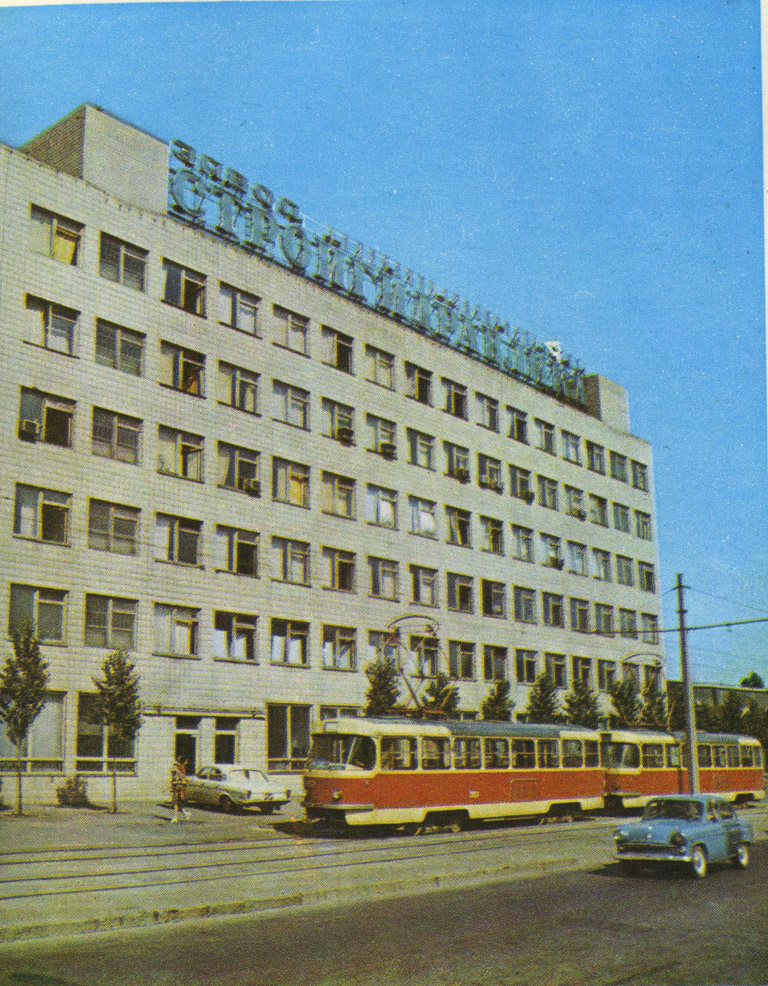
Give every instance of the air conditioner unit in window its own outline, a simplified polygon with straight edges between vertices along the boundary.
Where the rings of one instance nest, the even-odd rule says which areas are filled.
[[[39,421],[32,419],[24,419],[20,421],[19,428],[19,438],[29,441],[35,441],[39,436],[42,428]]]
[[[584,521],[587,519],[587,513],[584,509],[579,509],[575,511],[575,515],[579,520]]]
[[[396,446],[392,443],[381,443],[379,446],[379,451],[382,456],[388,459],[394,459],[396,456]]]
[[[469,482],[470,478],[470,474],[468,470],[462,468],[458,468],[455,472],[455,478],[459,480],[460,482],[465,483]]]
[[[336,429],[335,437],[341,442],[345,444],[350,444],[353,442],[354,434],[353,429],[348,427],[340,427]]]
[[[243,481],[242,487],[243,491],[252,496],[259,497],[261,493],[261,484],[259,480],[252,478]]]
[[[550,564],[554,568],[558,570],[562,570],[564,566],[564,560],[559,558],[552,560]]]
[[[535,499],[535,495],[532,491],[528,491],[523,494],[523,497],[522,497],[527,504],[533,504]]]
[[[497,493],[504,493],[504,486],[500,481],[494,480],[490,481],[488,485],[491,490]]]

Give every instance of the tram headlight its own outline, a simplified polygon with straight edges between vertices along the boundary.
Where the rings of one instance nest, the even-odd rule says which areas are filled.
[[[334,790],[331,795],[332,800],[335,801],[340,801],[342,796],[342,794],[340,790]]]

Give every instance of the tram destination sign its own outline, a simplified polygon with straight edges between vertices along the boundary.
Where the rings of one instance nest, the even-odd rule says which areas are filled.
[[[213,233],[260,256],[277,263],[406,326],[541,389],[582,405],[584,401],[584,369],[577,361],[561,353],[558,345],[543,343],[486,310],[439,289],[423,277],[329,228],[325,233],[310,232],[297,204],[284,197],[278,198],[264,185],[252,183],[243,175],[180,141],[172,140],[169,176],[169,211],[174,216]]]

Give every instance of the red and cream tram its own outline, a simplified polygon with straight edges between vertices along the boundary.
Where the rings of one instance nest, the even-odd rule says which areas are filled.
[[[304,780],[306,817],[324,821],[339,829],[349,826],[462,826],[469,821],[534,816],[568,816],[580,811],[640,806],[655,794],[686,792],[688,779],[681,736],[645,731],[598,731],[570,726],[476,721],[343,718],[326,721],[314,736]],[[698,756],[701,791],[715,791],[739,802],[764,797],[763,752],[757,740],[744,736],[698,733]]]

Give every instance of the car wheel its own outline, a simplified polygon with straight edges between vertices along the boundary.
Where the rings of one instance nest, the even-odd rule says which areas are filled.
[[[231,813],[236,809],[234,803],[230,797],[226,795],[222,795],[219,800],[219,806],[224,812]]]
[[[741,843],[737,848],[736,855],[733,861],[734,866],[739,869],[746,869],[749,864],[749,848],[747,843]]]
[[[275,809],[275,805],[265,804],[259,806],[260,812],[265,815],[269,815],[273,813]]]
[[[692,850],[690,863],[691,871],[695,878],[702,879],[707,875],[707,859],[705,851],[702,846],[697,845]]]

